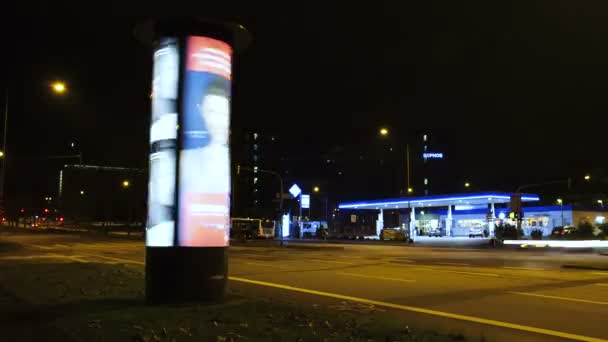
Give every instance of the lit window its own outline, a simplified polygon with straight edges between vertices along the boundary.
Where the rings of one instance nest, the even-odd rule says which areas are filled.
[[[257,183],[258,179],[258,177],[254,177],[253,182],[255,185]]]
[[[427,134],[423,135],[423,141],[426,142],[427,140],[427,135],[425,135]]]
[[[253,171],[255,173],[259,172],[258,171],[258,166],[254,166]]]
[[[253,159],[252,157],[253,161],[256,161],[257,163],[258,159],[258,156],[257,155],[253,155]]]
[[[427,149],[427,145],[424,145],[424,150],[426,153]]]
[[[258,144],[254,144],[253,146],[253,150],[257,151],[259,147]]]
[[[255,141],[256,139],[257,141],[258,135],[257,133],[253,133],[253,137]]]
[[[424,184],[427,185],[428,185],[428,179],[426,178],[424,178]]]

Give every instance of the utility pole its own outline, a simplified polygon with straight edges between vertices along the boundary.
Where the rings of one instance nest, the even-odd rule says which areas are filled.
[[[2,167],[0,171],[0,205],[1,209],[4,209],[4,193],[6,172],[7,144],[8,122],[8,112],[9,104],[8,87],[5,93],[5,99],[4,122],[4,129],[2,149],[3,155],[1,165]]]

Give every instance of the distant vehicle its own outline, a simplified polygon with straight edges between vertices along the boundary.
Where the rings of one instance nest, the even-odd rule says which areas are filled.
[[[406,240],[409,236],[408,237],[407,231],[399,228],[384,228],[386,229],[382,229],[380,236],[380,240],[395,240],[402,241]]]
[[[302,223],[302,227],[301,234],[302,238],[327,238],[327,232],[322,232],[327,230],[327,223],[324,221],[307,221]]]
[[[484,237],[484,233],[482,228],[476,227],[471,227],[469,230],[469,238],[480,237]]]
[[[561,226],[557,226],[559,227],[555,227],[552,231],[552,235],[554,238],[558,238],[566,236],[575,232],[576,228],[572,226],[567,226],[563,227]]]
[[[230,237],[233,238],[256,239],[266,239],[273,238],[275,234],[275,222],[270,220],[255,219],[247,218],[232,218],[231,221]]]
[[[428,233],[428,236],[431,237],[439,237],[443,236],[441,229],[437,228],[433,228],[435,229],[431,229]]]

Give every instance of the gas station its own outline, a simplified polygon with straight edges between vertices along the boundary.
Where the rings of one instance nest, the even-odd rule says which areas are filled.
[[[338,208],[342,211],[348,211],[373,210],[377,211],[376,232],[378,236],[385,227],[385,215],[387,211],[397,212],[399,217],[398,224],[388,228],[408,229],[410,238],[415,239],[420,235],[429,235],[430,231],[439,232],[440,236],[452,237],[469,236],[471,229],[478,229],[487,230],[489,236],[494,236],[494,227],[502,221],[508,221],[509,205],[512,197],[512,193],[498,192],[480,192],[476,193],[454,194],[432,196],[410,197],[352,202],[340,203]],[[539,215],[539,220],[530,221],[530,226],[536,227],[551,228],[555,225],[561,225],[551,217],[548,221]],[[537,211],[546,212],[560,211],[563,207],[548,208],[536,207],[523,208],[531,215]],[[522,203],[540,201],[539,196],[534,194],[520,194]]]

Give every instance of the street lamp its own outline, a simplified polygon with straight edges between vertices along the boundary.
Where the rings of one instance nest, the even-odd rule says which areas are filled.
[[[0,152],[0,159],[2,159],[1,167],[0,172],[0,203],[4,200],[6,169],[6,160],[4,159],[7,149],[8,124],[9,106],[9,94],[8,89],[5,93],[4,114],[4,131],[1,149]],[[55,81],[50,85],[53,92],[60,95],[65,93],[67,91],[67,87],[65,83],[60,81]]]
[[[57,94],[63,94],[66,92],[67,88],[67,87],[65,83],[60,81],[56,81],[51,84],[51,87],[54,93],[55,92]]]
[[[85,194],[84,190],[81,190],[80,193],[80,195],[84,195]]]
[[[470,187],[470,183],[469,182],[465,182],[464,184],[465,188],[469,188]]]
[[[389,133],[388,129],[386,128],[380,128],[379,132],[381,136],[387,136]]]
[[[592,177],[588,174],[584,176],[584,179],[587,181],[589,181],[591,178]]]
[[[412,189],[414,188],[408,187],[407,191],[409,194],[413,193],[414,190]]]
[[[313,192],[318,193],[320,190],[321,189],[317,186],[314,186],[313,188]]]
[[[130,186],[130,182],[128,180],[124,180],[122,183],[122,185],[124,188],[128,188]]]
[[[601,200],[597,200],[597,203],[601,206],[603,207],[603,200],[599,199]]]
[[[563,200],[561,198],[557,198],[557,202],[560,206],[561,212],[561,225],[563,228],[564,224],[563,207]]]

